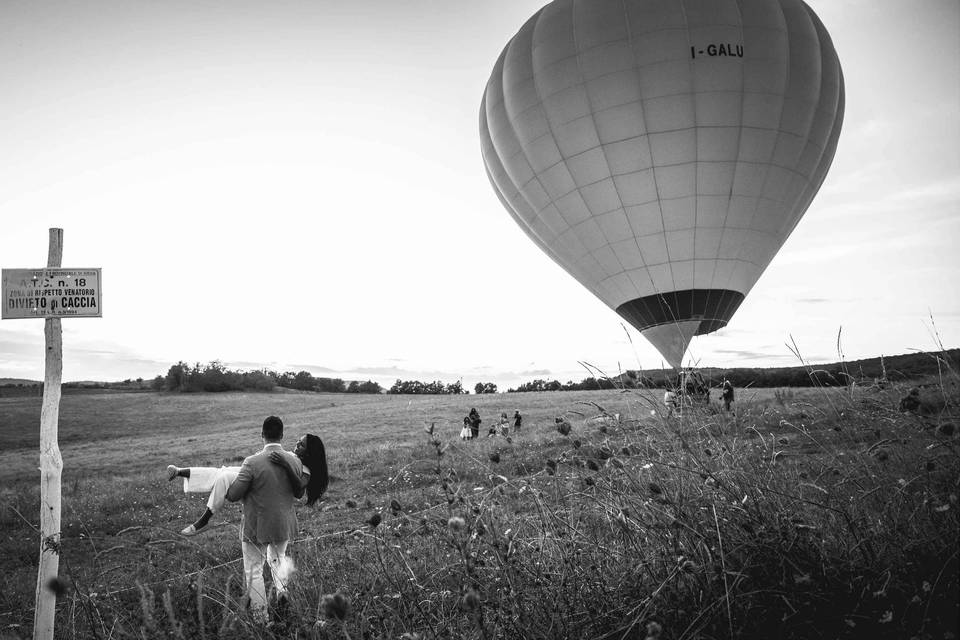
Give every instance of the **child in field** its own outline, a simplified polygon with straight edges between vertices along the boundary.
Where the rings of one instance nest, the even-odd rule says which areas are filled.
[[[671,417],[673,415],[674,411],[679,409],[680,401],[676,392],[670,390],[666,390],[664,396],[664,404],[668,409],[667,417]]]
[[[167,468],[168,481],[178,477],[184,478],[183,489],[185,493],[209,493],[206,510],[198,520],[181,531],[181,535],[190,536],[196,535],[222,507],[225,501],[227,490],[237,477],[241,467],[234,466],[217,468],[209,467],[179,467],[170,464]],[[298,498],[307,495],[307,505],[313,505],[327,489],[329,479],[324,445],[320,438],[311,434],[306,434],[297,441],[294,452],[302,462],[302,475],[297,473],[279,452],[271,453],[270,461],[283,466]]]
[[[463,419],[463,426],[460,433],[460,438],[463,440],[471,440],[473,436],[471,426],[471,422],[469,416],[468,416]]]

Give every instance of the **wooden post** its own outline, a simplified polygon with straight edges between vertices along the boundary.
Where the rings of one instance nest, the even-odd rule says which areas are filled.
[[[62,371],[62,334],[60,318],[45,318],[45,372],[40,431],[40,465],[41,479],[40,502],[40,529],[41,533],[38,575],[36,589],[36,603],[33,640],[52,640],[54,633],[54,624],[60,554],[61,524],[61,483],[62,459],[58,444],[58,426]],[[62,259],[63,229],[51,228],[49,232],[48,268],[60,268]]]

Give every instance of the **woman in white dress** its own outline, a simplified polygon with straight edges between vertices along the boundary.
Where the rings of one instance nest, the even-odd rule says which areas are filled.
[[[297,498],[307,495],[307,505],[313,505],[327,489],[329,478],[324,444],[318,436],[306,434],[297,441],[294,452],[302,461],[302,475],[298,473],[279,452],[272,453],[270,457],[271,462],[283,466],[288,476]],[[205,512],[197,521],[183,529],[181,533],[186,536],[196,535],[223,506],[228,488],[237,477],[240,467],[236,466],[215,468],[211,467],[179,467],[170,464],[167,468],[168,479],[172,480],[177,477],[183,477],[183,492],[210,492]]]

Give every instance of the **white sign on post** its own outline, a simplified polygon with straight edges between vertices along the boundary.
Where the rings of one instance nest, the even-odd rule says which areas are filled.
[[[101,268],[74,269],[52,268],[34,269],[2,269],[2,319],[84,317],[102,317],[101,290]]]
[[[40,547],[33,635],[34,640],[53,640],[55,614],[59,580],[62,460],[58,444],[58,427],[62,369],[62,342],[61,317],[102,317],[101,268],[65,269],[60,267],[62,257],[63,229],[51,228],[49,232],[48,264],[46,268],[32,269],[0,269],[1,319],[44,318],[45,350],[45,372],[40,421]]]

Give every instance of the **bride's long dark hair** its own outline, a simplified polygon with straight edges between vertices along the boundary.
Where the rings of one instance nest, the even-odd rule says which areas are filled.
[[[312,505],[319,500],[327,489],[329,481],[325,448],[321,439],[317,436],[310,434],[306,434],[306,450],[301,462],[310,469],[310,478],[306,487],[307,505]]]

